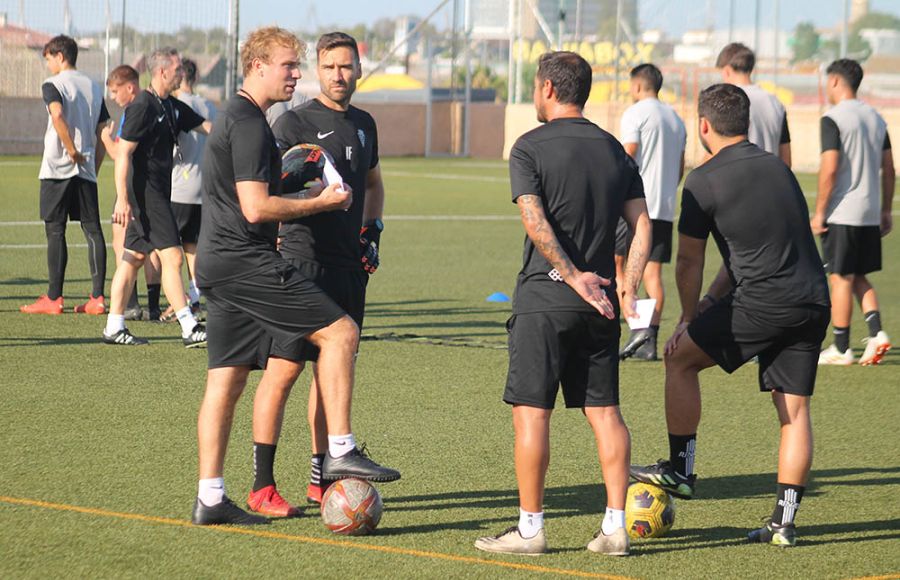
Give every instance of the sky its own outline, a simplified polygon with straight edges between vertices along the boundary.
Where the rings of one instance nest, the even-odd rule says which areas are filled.
[[[364,22],[371,23],[380,18],[410,14],[424,17],[440,4],[440,0],[241,0],[240,21],[241,30],[246,31],[261,25],[276,24],[295,30],[312,30],[323,26],[348,27]],[[72,15],[73,26],[76,31],[102,30],[108,2],[112,21],[120,23],[124,3],[127,23],[145,31],[162,29],[173,30],[187,24],[202,28],[226,26],[229,0],[68,0]],[[709,20],[709,6],[717,28],[723,29],[728,27],[730,4],[736,5],[734,22],[737,28],[754,26],[754,0],[640,0],[640,17],[642,28],[661,28],[675,38],[688,29],[704,28]],[[841,20],[845,0],[782,0],[780,4],[780,28],[791,31],[798,22],[811,21],[819,27],[836,27]],[[11,22],[18,23],[21,6],[25,11],[26,25],[53,33],[63,31],[63,0],[0,0],[0,12],[6,12]],[[900,0],[870,0],[870,9],[900,15]],[[776,0],[760,0],[762,27],[774,27],[774,8]],[[438,28],[447,28],[451,17],[452,0],[433,21]],[[569,13],[574,14],[576,0],[566,0]],[[585,2],[612,2],[616,0],[581,0]]]

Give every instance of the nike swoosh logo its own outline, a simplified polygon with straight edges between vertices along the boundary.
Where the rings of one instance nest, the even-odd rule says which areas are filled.
[[[161,122],[165,119],[165,115],[161,115],[157,120],[157,122]]]
[[[334,133],[333,129],[332,131],[325,133],[317,132],[317,138],[319,139],[323,139]]]

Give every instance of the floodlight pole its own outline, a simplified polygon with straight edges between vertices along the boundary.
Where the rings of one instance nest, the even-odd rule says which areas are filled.
[[[621,33],[623,4],[623,0],[617,0],[616,11],[616,30],[614,40],[614,74],[613,97],[614,102],[618,103],[619,99],[619,71],[620,51]]]
[[[463,30],[464,46],[465,88],[464,99],[462,157],[468,157],[470,150],[471,105],[472,82],[471,51],[471,11],[470,0],[465,3],[464,20],[464,30]]]
[[[754,33],[754,44],[753,49],[757,56],[758,57],[760,49],[760,0],[755,0]]]
[[[229,24],[229,32],[227,41],[225,90],[224,99],[227,99],[236,92],[236,84],[237,54],[239,22],[239,0],[231,0],[229,6],[229,12],[228,16]]]
[[[850,0],[844,0],[843,5],[843,20],[840,43],[840,58],[846,58],[848,51],[849,19],[850,7],[849,9]]]
[[[516,0],[508,0],[508,21],[507,26],[508,30],[509,42],[507,75],[507,105],[513,104],[514,100],[513,82],[514,78],[514,69],[516,60],[514,52],[515,48],[515,27],[514,29]],[[521,45],[517,48],[521,51]]]
[[[780,25],[780,0],[774,0],[774,54],[773,59],[774,63],[773,72],[773,83],[777,86],[778,80],[779,58]]]
[[[426,65],[427,69],[426,80],[426,102],[425,137],[425,157],[430,157],[432,153],[433,109],[433,61],[431,41],[431,36],[427,35],[425,40],[426,54]]]
[[[122,18],[121,23],[119,59],[119,65],[124,65],[125,43],[125,37],[126,15],[126,0],[122,0]]]
[[[728,34],[728,42],[729,44],[733,42],[734,22],[735,0],[729,0],[729,11]]]
[[[517,52],[516,61],[515,94],[515,100],[516,104],[522,103],[523,83],[523,72],[522,68],[524,59],[522,45],[521,47],[523,33],[522,26],[523,26],[522,17],[524,9],[523,0],[518,0],[517,21],[516,19],[517,33],[517,39],[520,45]]]

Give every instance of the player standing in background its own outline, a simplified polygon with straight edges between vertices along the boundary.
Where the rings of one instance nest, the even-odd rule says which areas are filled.
[[[614,272],[614,237],[618,218],[622,215],[635,233],[626,267],[623,315],[633,318],[635,297],[649,251],[651,228],[637,166],[614,137],[583,117],[583,108],[591,89],[592,67],[580,56],[571,52],[554,52],[541,55],[535,80],[534,103],[541,126],[520,137],[510,153],[510,175],[513,201],[518,205],[526,232],[523,268],[518,275],[512,315],[507,324],[509,332],[509,372],[503,400],[511,405],[515,437],[515,467],[519,492],[519,523],[498,535],[479,538],[474,547],[489,552],[535,555],[548,552],[543,510],[544,486],[550,451],[550,419],[561,382],[566,408],[581,408],[596,438],[608,503],[601,527],[587,547],[591,551],[619,557],[630,553],[624,513],[630,455],[630,436],[619,409],[618,347],[620,334],[618,301],[611,285]]]
[[[762,149],[780,157],[789,168],[792,162],[791,156],[790,135],[785,108],[776,97],[752,82],[751,75],[755,66],[755,56],[752,50],[740,43],[731,43],[724,47],[718,56],[715,67],[720,70],[723,82],[738,86],[745,92],[750,100],[750,127],[748,133],[748,140]]]
[[[171,202],[186,260],[189,281],[188,294],[192,312],[197,316],[200,311],[200,295],[195,283],[195,258],[201,223],[202,200],[201,195],[201,165],[207,136],[196,132],[180,133],[177,142],[182,155],[176,157],[173,165]],[[215,121],[216,109],[212,102],[194,93],[194,86],[197,80],[197,63],[185,57],[182,61],[183,73],[180,87],[175,93],[176,98],[189,106],[199,115],[211,123]]]
[[[176,49],[164,48],[153,52],[147,62],[152,76],[148,90],[141,92],[128,108],[118,145],[115,163],[115,180],[117,199],[113,216],[114,221],[127,226],[124,256],[118,264],[111,286],[110,311],[102,337],[106,344],[129,346],[147,344],[147,340],[136,338],[124,325],[124,311],[128,293],[132,291],[137,272],[151,252],[157,252],[160,256],[162,285],[168,301],[175,308],[185,346],[191,348],[206,345],[206,330],[194,317],[185,299],[181,273],[183,254],[177,227],[170,202],[173,155],[181,155],[177,145],[178,133],[194,130],[208,132],[212,126],[185,104],[169,96],[180,86],[182,69]],[[132,188],[127,187],[130,174]]]
[[[749,541],[792,547],[795,542],[794,518],[804,492],[813,456],[810,398],[815,386],[817,359],[829,320],[828,287],[808,221],[808,207],[797,180],[785,164],[747,140],[751,104],[745,92],[729,84],[717,84],[700,93],[698,108],[700,140],[712,157],[688,175],[682,193],[676,277],[682,308],[681,320],[665,348],[665,405],[671,459],[645,467],[631,467],[634,479],[661,487],[679,498],[692,499],[696,480],[694,469],[697,432],[701,414],[699,372],[716,364],[730,374],[758,355],[760,391],[771,392],[781,426],[776,503],[770,522],[749,534]],[[711,233],[722,256],[724,265],[701,300],[707,238]]]
[[[196,524],[255,524],[268,522],[266,518],[246,513],[225,496],[223,466],[235,408],[251,370],[265,360],[265,370],[258,389],[266,392],[270,383],[291,385],[299,372],[297,363],[269,355],[270,350],[288,350],[304,338],[320,349],[318,368],[321,379],[321,397],[326,413],[329,444],[346,450],[337,461],[323,467],[339,477],[355,476],[368,479],[397,478],[399,473],[370,461],[356,447],[351,425],[353,366],[359,335],[357,324],[318,287],[289,264],[276,250],[277,223],[317,213],[349,208],[354,198],[348,185],[337,183],[307,190],[301,199],[279,197],[282,167],[281,155],[264,113],[273,102],[289,100],[300,76],[300,53],[304,45],[292,34],[275,26],[254,30],[243,43],[241,55],[244,82],[238,94],[228,102],[208,142],[203,169],[203,221],[197,259],[197,280],[206,300],[210,332],[207,384],[198,419],[200,480],[192,520]],[[267,504],[278,504],[266,512],[287,516],[298,513],[273,488]],[[283,406],[274,424],[280,429]]]
[[[671,262],[673,234],[672,230],[678,185],[683,175],[686,132],[684,124],[673,108],[659,100],[659,92],[663,83],[663,74],[654,64],[642,64],[631,70],[631,95],[635,103],[624,112],[621,121],[620,139],[626,151],[638,164],[643,183],[647,206],[652,225],[652,240],[647,265],[642,277],[647,297],[657,300],[649,328],[634,331],[620,353],[621,359],[632,357],[643,360],[657,361],[657,337],[665,298],[662,277],[662,264]]]
[[[280,116],[274,125],[273,132],[283,150],[302,143],[318,145],[328,152],[343,179],[353,189],[354,201],[348,210],[322,213],[283,223],[280,230],[282,255],[302,274],[312,280],[362,328],[368,279],[378,266],[378,255],[385,193],[379,164],[377,128],[371,115],[349,104],[361,74],[357,42],[350,36],[341,32],[331,32],[319,38],[316,49],[319,96]],[[259,504],[275,485],[273,465],[280,419],[289,391],[267,384],[268,389],[258,388],[254,414],[254,451],[256,479],[248,502],[252,507]],[[311,475],[307,495],[309,501],[320,502],[325,486],[322,479],[322,471],[329,445],[317,369],[314,364],[309,396],[308,413],[312,444]],[[306,362],[318,360],[318,349],[304,341],[289,350],[272,351],[275,355],[298,362],[297,373],[302,371]]]
[[[44,140],[44,150],[39,174],[40,184],[40,215],[45,224],[45,231],[48,243],[47,256],[49,279],[48,292],[32,304],[20,306],[20,311],[29,314],[61,314],[63,310],[63,288],[68,257],[65,233],[68,218],[79,221],[88,245],[88,259],[92,282],[91,296],[86,303],[75,307],[75,312],[99,315],[106,313],[104,293],[106,269],[106,245],[100,224],[97,185],[97,175],[106,152],[100,134],[109,116],[103,98],[103,88],[76,69],[78,46],[71,37],[60,35],[51,39],[43,48],[43,57],[52,76],[45,81],[42,87],[43,99],[49,115]]]
[[[125,118],[125,110],[134,100],[140,92],[138,71],[128,65],[119,65],[108,74],[107,85],[110,96],[118,106],[122,108],[122,114],[116,130],[112,123],[104,127],[101,137],[108,155],[115,161],[117,153],[118,141],[121,135],[121,128]],[[160,272],[159,259],[156,253],[151,253],[144,264],[144,268],[148,299],[148,319],[152,321],[160,318],[159,300],[160,292]],[[112,241],[116,265],[123,257],[126,227],[113,221],[111,225]],[[143,320],[143,312],[138,300],[137,283],[135,283],[124,312],[125,320]],[[128,179],[128,187],[131,188],[131,175]]]
[[[821,120],[821,162],[815,212],[810,224],[814,233],[822,236],[822,250],[831,285],[834,343],[820,354],[819,364],[848,365],[855,361],[849,343],[854,294],[859,302],[869,330],[865,351],[859,360],[860,365],[878,365],[891,347],[890,338],[882,329],[877,295],[866,274],[882,270],[881,238],[892,230],[892,202],[895,185],[895,171],[890,140],[885,122],[876,110],[856,97],[864,71],[857,62],[849,59],[840,59],[830,64],[827,70],[826,90],[829,103],[833,105]]]

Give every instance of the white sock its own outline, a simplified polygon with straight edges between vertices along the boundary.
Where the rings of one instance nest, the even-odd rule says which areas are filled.
[[[524,539],[532,538],[540,532],[544,526],[544,512],[528,512],[520,508],[520,514],[518,528],[520,534]]]
[[[106,322],[105,332],[108,336],[112,336],[125,328],[125,319],[124,314],[118,315],[110,313],[107,318],[107,324]]]
[[[224,480],[222,476],[217,478],[203,479],[199,480],[198,493],[198,497],[203,504],[210,507],[218,504],[222,502],[225,496]]]
[[[186,306],[175,313],[181,326],[182,334],[185,338],[190,335],[197,323],[190,309],[190,306]]]
[[[601,530],[604,535],[609,535],[616,531],[617,529],[625,527],[625,514],[624,510],[618,510],[607,507],[603,521],[601,526]]]
[[[333,436],[328,434],[329,454],[336,459],[349,453],[356,448],[355,436],[351,433],[350,434]]]
[[[199,302],[200,298],[200,290],[196,287],[195,283],[192,279],[189,284],[188,293],[191,304]]]

